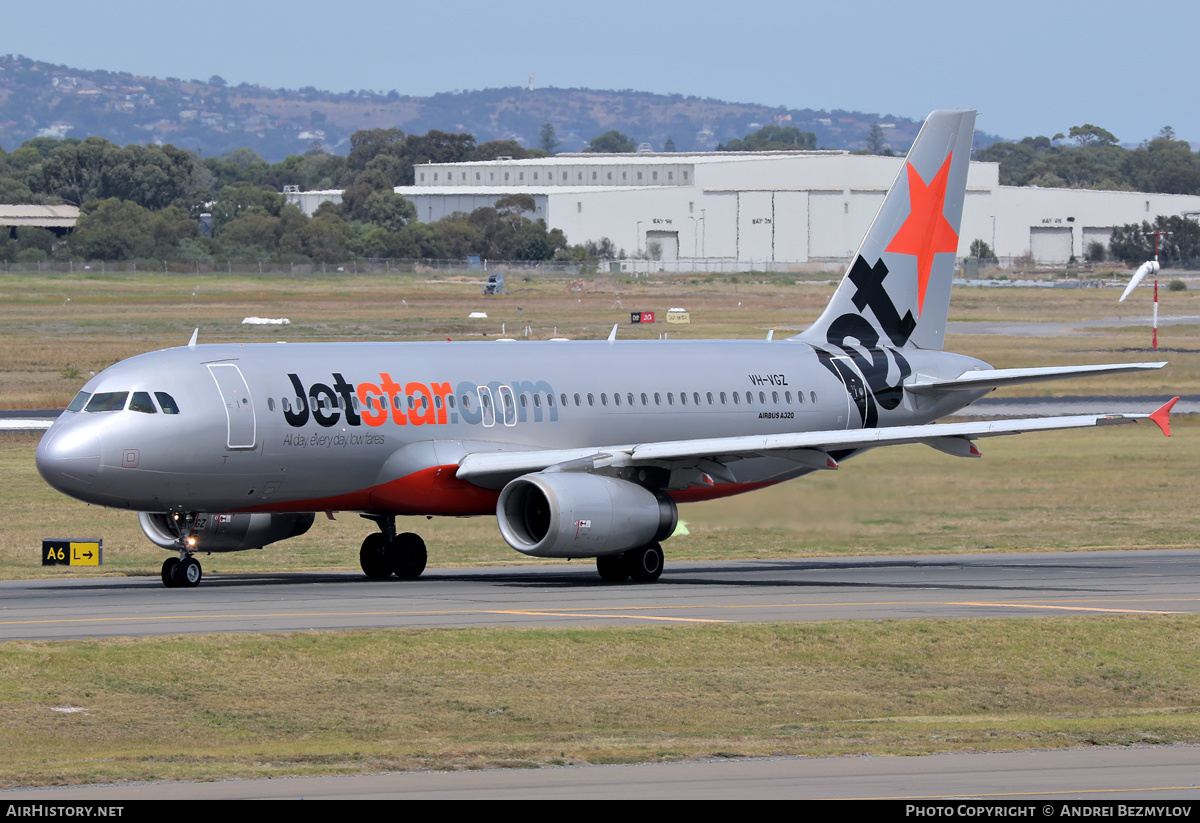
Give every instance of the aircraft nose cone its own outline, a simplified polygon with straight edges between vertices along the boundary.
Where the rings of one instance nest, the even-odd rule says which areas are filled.
[[[101,454],[99,440],[92,432],[65,427],[50,430],[43,438],[36,451],[35,459],[39,474],[53,487],[68,494],[89,489],[100,469]]]

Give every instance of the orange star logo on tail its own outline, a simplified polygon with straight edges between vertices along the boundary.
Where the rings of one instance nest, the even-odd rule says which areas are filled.
[[[908,176],[910,203],[910,214],[892,239],[885,251],[914,255],[918,258],[918,316],[920,316],[935,254],[941,252],[956,252],[958,245],[958,234],[944,217],[945,194],[953,153],[947,157],[942,166],[928,186],[910,163],[906,163]]]

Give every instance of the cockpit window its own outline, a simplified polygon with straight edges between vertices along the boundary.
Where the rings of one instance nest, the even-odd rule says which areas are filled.
[[[129,395],[128,391],[120,392],[101,392],[94,394],[88,403],[85,408],[85,412],[99,412],[116,411],[124,409],[126,401]]]
[[[129,410],[149,414],[155,414],[157,411],[152,401],[148,392],[134,392],[129,405]]]
[[[171,395],[165,392],[155,392],[155,397],[161,407],[164,414],[179,414],[179,409],[175,401]]]
[[[67,408],[67,411],[76,412],[82,411],[90,397],[90,392],[80,391],[75,397]]]

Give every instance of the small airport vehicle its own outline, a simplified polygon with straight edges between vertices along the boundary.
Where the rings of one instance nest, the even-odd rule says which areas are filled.
[[[93,377],[43,437],[35,455],[39,472],[52,487],[87,503],[136,511],[148,539],[172,553],[161,572],[169,587],[196,586],[203,575],[196,554],[257,548],[304,534],[318,512],[356,511],[379,527],[362,541],[359,560],[367,577],[416,578],[426,566],[426,546],[416,533],[397,533],[396,517],[495,515],[505,542],[532,557],[593,558],[604,581],[656,581],[664,569],[662,543],[677,527],[677,505],[747,492],[817,471],[832,470],[862,450],[918,442],[955,456],[977,458],[979,438],[1152,419],[1168,434],[1169,401],[1151,414],[1098,414],[983,422],[933,423],[1001,386],[1071,377],[1159,369],[1165,362],[999,369],[974,358],[942,351],[975,118],[973,110],[931,113],[831,301],[812,327],[787,340],[618,341],[566,341],[522,342],[497,359],[493,342],[233,344],[183,346],[130,358]]]

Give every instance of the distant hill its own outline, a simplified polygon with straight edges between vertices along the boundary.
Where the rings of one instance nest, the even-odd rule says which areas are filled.
[[[591,138],[613,128],[661,152],[669,137],[679,151],[706,150],[770,124],[781,124],[816,133],[819,148],[859,149],[873,123],[879,122],[890,145],[899,152],[908,149],[921,123],[905,117],[834,110],[789,109],[634,91],[502,88],[415,97],[364,91],[337,94],[308,87],[297,90],[271,89],[245,83],[232,87],[216,76],[207,81],[144,77],[123,73],[81,70],[10,55],[0,57],[0,145],[9,151],[38,136],[83,138],[94,134],[119,144],[169,143],[213,157],[245,145],[273,163],[320,145],[329,152],[347,153],[349,136],[359,129],[396,127],[418,135],[432,129],[473,134],[479,143],[508,138],[536,148],[541,127],[547,121],[555,127],[561,151],[580,151]],[[976,140],[980,148],[998,139],[981,133]]]

